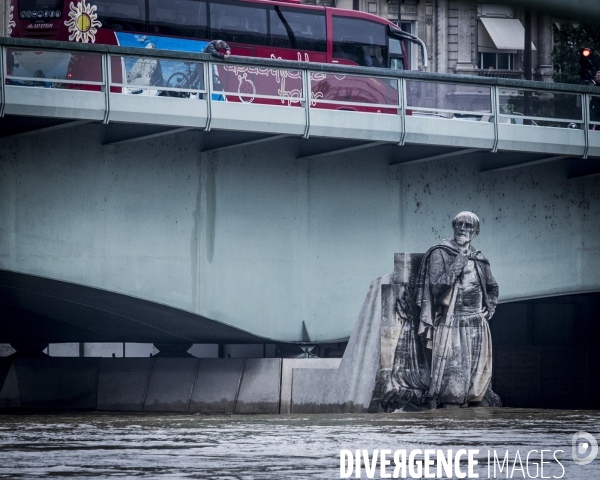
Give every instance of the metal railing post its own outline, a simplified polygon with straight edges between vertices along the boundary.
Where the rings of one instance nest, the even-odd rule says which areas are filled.
[[[103,124],[109,124],[110,108],[110,94],[111,72],[111,68],[110,53],[102,53],[102,70],[103,80],[105,92],[105,115],[103,120]]]
[[[305,130],[302,138],[307,139],[309,138],[310,130],[310,113],[311,93],[310,70],[306,69],[307,70],[302,70],[303,90],[303,94],[305,114]]]
[[[590,112],[590,103],[591,99],[589,94],[585,93],[582,96],[582,111],[584,134],[584,152],[582,158],[587,160],[588,156],[589,148]]]
[[[0,45],[0,78],[1,82],[0,91],[0,118],[4,116],[6,95],[5,93],[6,85],[6,59],[5,57],[6,51],[4,46]]]
[[[496,154],[498,150],[499,134],[499,90],[497,85],[493,85],[490,92],[491,94],[491,105],[492,111],[494,131],[494,139],[492,148],[491,152]]]
[[[400,77],[398,80],[398,95],[399,107],[398,111],[400,119],[400,139],[398,143],[399,146],[403,146],[405,144],[406,132],[406,106],[407,102],[406,87],[406,82],[404,77]]]
[[[212,62],[208,61],[204,63],[205,67],[205,71],[207,72],[205,84],[206,85],[207,105],[207,119],[206,124],[204,130],[208,132],[211,128],[212,118],[212,107],[213,75],[213,67]]]

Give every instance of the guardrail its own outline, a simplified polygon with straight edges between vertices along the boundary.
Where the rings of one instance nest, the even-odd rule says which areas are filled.
[[[111,46],[22,39],[0,38],[1,78],[0,116],[4,115],[6,90],[8,86],[45,88],[102,92],[105,97],[104,123],[110,122],[111,94],[120,94],[204,100],[207,105],[206,131],[211,129],[211,113],[214,102],[263,103],[289,108],[302,108],[305,112],[306,126],[303,137],[308,138],[311,130],[311,111],[315,109],[347,110],[365,113],[399,116],[400,145],[404,143],[407,116],[436,118],[443,120],[484,122],[493,124],[494,140],[492,151],[498,150],[499,128],[502,124],[582,129],[585,142],[583,157],[587,159],[590,130],[600,129],[600,97],[594,87],[494,78],[346,66],[243,57],[235,57],[222,61],[206,54]]]

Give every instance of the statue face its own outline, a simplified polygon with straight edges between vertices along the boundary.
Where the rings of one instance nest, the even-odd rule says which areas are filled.
[[[472,220],[468,217],[460,217],[455,221],[454,232],[454,238],[457,244],[462,246],[470,242],[475,235],[475,227]]]

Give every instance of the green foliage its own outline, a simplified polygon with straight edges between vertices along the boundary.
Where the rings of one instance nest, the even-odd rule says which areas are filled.
[[[553,80],[558,83],[581,84],[579,73],[580,68],[579,61],[579,49],[586,47],[594,49],[594,65],[596,70],[600,70],[600,23],[582,22],[579,26],[575,27],[570,23],[561,23],[559,32],[556,37],[557,44],[552,54],[552,58],[554,66]]]

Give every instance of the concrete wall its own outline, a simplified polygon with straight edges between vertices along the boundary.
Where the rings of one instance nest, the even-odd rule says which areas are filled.
[[[279,414],[282,397],[282,359],[232,359],[158,358],[61,358],[46,357],[27,358],[14,356],[9,358],[0,358],[0,408],[69,409],[120,411],[267,414]],[[339,359],[296,359],[291,363],[298,368],[327,368],[339,365]],[[291,393],[290,373],[288,369],[283,395],[286,408],[280,413],[288,413]]]
[[[106,146],[103,126],[90,124],[41,135],[2,140],[0,151],[0,268],[84,284],[146,299],[202,314],[269,338],[294,341],[302,340],[302,321],[314,342],[349,337],[370,281],[390,271],[395,252],[421,252],[451,233],[450,220],[461,210],[474,210],[482,220],[481,236],[473,243],[487,255],[500,288],[501,301],[599,289],[600,247],[600,177],[567,180],[567,164],[556,162],[493,173],[479,173],[486,152],[440,161],[393,167],[389,162],[402,160],[404,149],[383,147],[309,160],[299,160],[301,140],[295,138],[203,155],[203,136],[195,131],[119,146]]]

